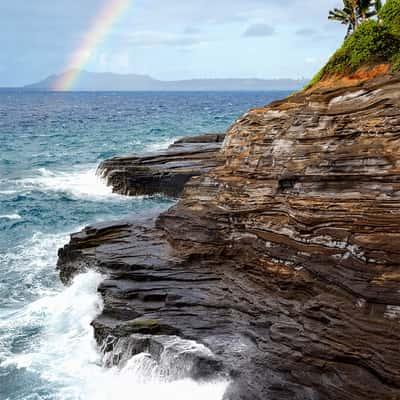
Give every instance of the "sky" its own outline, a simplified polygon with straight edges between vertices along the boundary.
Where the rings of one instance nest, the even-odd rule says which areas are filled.
[[[199,78],[311,78],[341,44],[346,30],[345,26],[327,19],[329,10],[342,4],[337,0],[131,0],[129,6],[91,53],[88,63],[84,67],[87,71],[143,74],[164,80],[173,80]],[[93,21],[108,0],[0,0],[0,87],[20,86],[41,80],[52,74],[58,74],[65,70],[69,60],[85,37]]]

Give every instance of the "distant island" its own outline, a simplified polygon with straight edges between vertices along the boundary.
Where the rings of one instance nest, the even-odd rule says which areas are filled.
[[[164,81],[158,80],[146,75],[106,73],[98,73],[82,71],[73,89],[75,91],[247,91],[292,90],[298,90],[302,88],[310,81],[306,79],[203,79],[198,79],[171,81]],[[36,83],[24,86],[23,89],[32,90],[42,90],[49,91],[53,90],[56,82],[63,78],[67,72],[59,75],[52,75],[41,81]]]

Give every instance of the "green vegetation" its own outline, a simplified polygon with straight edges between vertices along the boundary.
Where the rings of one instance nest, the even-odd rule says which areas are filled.
[[[329,14],[328,19],[336,21],[348,26],[347,32],[345,38],[347,38],[356,30],[360,23],[365,21],[368,19],[377,15],[382,6],[381,0],[343,0],[343,9],[336,8],[330,11]]]
[[[358,23],[358,13],[356,9],[352,5],[351,0],[344,0],[344,8],[342,9],[335,8],[335,9],[330,11],[329,14],[328,19],[340,22],[348,27],[346,35],[346,39],[356,28]]]
[[[392,58],[391,63],[391,71],[394,72],[400,72],[400,53],[398,53]]]
[[[400,0],[387,0],[386,4],[382,7],[379,13],[380,20],[382,20],[386,24],[393,35],[400,35]]]
[[[393,35],[387,25],[373,20],[369,20],[362,23],[356,31],[345,41],[343,45],[333,56],[330,61],[326,66],[324,72],[330,74],[339,74],[345,72],[351,72],[356,70],[363,65],[374,65],[380,62],[388,62],[394,55],[400,51],[400,38]]]
[[[354,72],[361,67],[372,67],[381,63],[389,63],[393,72],[400,71],[400,0],[387,0],[383,7],[381,1],[344,0],[344,9],[340,10],[336,9],[330,12],[329,19],[339,20],[339,22],[348,24],[348,33],[342,46],[331,58],[325,66],[318,73],[310,83],[309,87],[321,80],[330,76],[350,74]],[[371,18],[375,16],[379,17],[376,20]]]

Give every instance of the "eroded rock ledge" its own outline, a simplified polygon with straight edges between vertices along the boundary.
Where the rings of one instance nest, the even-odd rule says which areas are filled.
[[[161,152],[138,156],[117,157],[112,159],[106,160],[99,165],[97,173],[105,179],[106,183],[112,187],[114,192],[125,195],[150,195],[159,193],[175,197],[180,195],[186,182],[194,176],[198,176],[221,164],[223,160],[218,156],[225,134],[208,134],[193,137],[188,137],[178,140],[166,150]]]
[[[97,268],[109,276],[100,288],[105,304],[104,312],[93,322],[98,340],[108,336],[129,338],[138,335],[176,335],[202,343],[213,352],[205,363],[207,371],[230,378],[232,383],[226,395],[227,399],[271,400],[316,399],[398,400],[400,394],[400,77],[387,75],[355,87],[324,89],[299,94],[247,113],[230,128],[220,154],[224,163],[188,181],[177,205],[158,217],[142,222],[127,221],[94,226],[72,236],[70,244],[60,251],[59,266],[62,279],[67,282],[73,274],[86,268]]]

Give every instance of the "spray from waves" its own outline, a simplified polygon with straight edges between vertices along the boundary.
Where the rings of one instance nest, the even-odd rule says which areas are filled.
[[[146,152],[154,152],[162,150],[165,150],[177,140],[177,138],[169,138],[167,139],[155,142],[152,142],[145,145],[144,148]]]
[[[97,288],[103,277],[98,273],[91,271],[75,277],[72,285],[53,295],[45,296],[29,305],[15,315],[11,321],[1,321],[0,325],[13,324],[13,329],[29,326],[30,328],[41,327],[41,334],[32,341],[30,348],[20,354],[8,354],[0,364],[1,368],[14,368],[27,370],[41,377],[41,388],[47,382],[54,392],[45,398],[68,400],[126,400],[146,398],[150,400],[162,398],[166,400],[202,399],[221,400],[226,387],[226,382],[201,384],[189,379],[182,379],[174,381],[166,381],[151,374],[147,364],[148,358],[146,354],[137,354],[121,367],[104,368],[104,359],[97,349],[90,323],[101,311],[103,306]]]
[[[19,214],[10,214],[6,215],[0,215],[0,219],[7,219],[14,220],[18,220],[22,218]]]
[[[89,377],[92,364],[98,361],[98,356],[93,337],[93,330],[90,323],[102,309],[101,300],[97,293],[97,287],[103,278],[95,272],[90,272],[76,278],[72,285],[48,296],[44,296],[11,315],[6,319],[0,320],[0,330],[12,330],[16,335],[25,332],[39,332],[32,336],[28,347],[16,354],[12,351],[2,355],[1,368],[23,370],[32,375],[40,377],[37,387],[46,387],[46,382],[49,391],[57,391],[48,398],[76,399],[80,398],[77,391],[85,379]],[[34,393],[39,389],[33,387],[24,395],[29,396],[31,389]]]
[[[5,371],[23,382],[28,382],[21,393],[12,392],[4,394],[4,398],[23,399],[36,399],[36,393],[45,393],[44,398],[48,400],[129,400],[145,397],[149,400],[159,399],[162,394],[164,400],[203,399],[216,400],[221,398],[226,386],[224,382],[212,384],[199,384],[189,379],[181,379],[173,381],[161,379],[162,373],[157,372],[157,366],[149,367],[147,354],[136,355],[122,365],[105,368],[106,360],[98,350],[90,323],[102,309],[102,302],[96,288],[104,277],[92,271],[76,277],[71,286],[65,288],[60,284],[54,267],[56,260],[56,249],[68,240],[65,234],[47,234],[37,233],[32,238],[0,257],[0,265],[8,265],[9,276],[4,276],[6,294],[2,297],[7,297],[8,307],[4,308],[0,317],[0,370]],[[3,390],[7,390],[6,386],[13,390],[13,385],[6,385]],[[27,298],[32,298],[32,302],[26,303]]]
[[[16,182],[17,186],[25,190],[39,190],[66,193],[72,196],[73,198],[93,200],[122,197],[112,193],[111,187],[106,186],[100,177],[96,175],[96,169],[92,167],[85,170],[69,171],[52,171],[45,168],[41,168],[37,170],[37,175],[30,178],[25,178]]]
[[[113,193],[111,187],[106,185],[105,181],[99,176],[96,173],[97,166],[90,165],[78,170],[51,170],[47,168],[38,168],[33,176],[14,180],[0,179],[0,195],[5,196],[37,190],[47,192],[54,192],[63,193],[68,195],[75,199],[100,200],[126,199],[126,197]],[[151,141],[145,144],[140,142],[142,152],[155,152],[166,149],[177,140],[174,138],[168,138],[157,141]],[[0,215],[0,219],[7,217],[11,219],[12,215]]]
[[[0,190],[0,195],[11,195],[17,193],[17,191],[15,190]],[[1,180],[0,183],[3,182],[5,182],[5,180]]]
[[[14,247],[0,253],[0,267],[1,271],[0,290],[0,318],[1,316],[1,306],[5,306],[11,308],[23,303],[28,299],[32,300],[44,295],[52,294],[62,286],[57,284],[55,289],[54,281],[58,283],[57,274],[54,267],[57,259],[57,249],[67,242],[69,236],[67,233],[47,234],[40,232],[36,232],[28,239]]]

